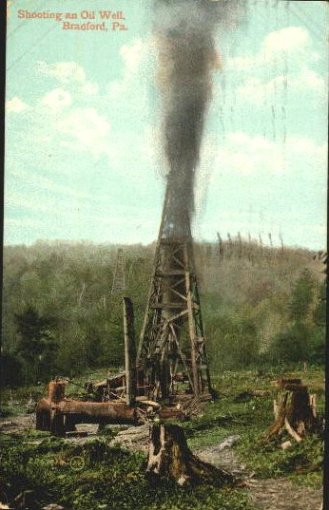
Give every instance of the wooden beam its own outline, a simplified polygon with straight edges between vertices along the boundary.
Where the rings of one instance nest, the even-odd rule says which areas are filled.
[[[129,297],[123,297],[124,334],[125,358],[126,386],[126,401],[128,406],[134,406],[136,399],[137,385],[136,362],[136,349],[135,340],[134,321],[133,304]]]
[[[190,285],[190,275],[189,271],[186,271],[185,276],[185,281],[187,297],[188,319],[189,334],[190,338],[191,346],[191,358],[193,381],[193,388],[195,396],[198,396],[199,392],[199,377],[196,356],[196,351],[195,340],[196,336],[195,327],[193,316],[193,305],[191,292]]]

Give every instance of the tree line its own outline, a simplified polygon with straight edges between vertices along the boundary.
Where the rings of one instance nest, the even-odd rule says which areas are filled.
[[[39,242],[31,246],[9,246],[4,248],[3,305],[1,375],[3,385],[31,384],[47,380],[56,375],[74,376],[86,370],[101,367],[114,369],[123,365],[122,298],[120,293],[111,293],[118,247],[110,245],[94,245],[89,243]],[[313,253],[299,249],[262,249],[255,244],[250,258],[250,243],[245,248],[242,241],[236,256],[221,257],[217,243],[200,243],[195,245],[195,255],[209,358],[212,371],[216,373],[225,368],[237,368],[266,361],[272,363],[308,360],[318,364],[324,360],[325,317],[324,284],[310,263]],[[123,246],[126,289],[124,293],[133,299],[136,321],[136,333],[140,332],[150,283],[155,245]]]

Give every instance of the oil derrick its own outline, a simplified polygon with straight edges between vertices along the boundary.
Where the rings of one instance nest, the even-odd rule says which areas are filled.
[[[188,210],[183,211],[174,217],[175,205],[171,202],[176,199],[167,186],[167,190],[155,256],[153,272],[146,311],[138,349],[137,362],[138,369],[144,378],[142,384],[146,386],[144,393],[154,399],[172,399],[183,392],[197,396],[211,393],[210,377],[206,354],[201,309],[194,263],[193,244]]]
[[[268,236],[270,244],[270,247],[273,248],[273,247],[272,235],[269,231]]]
[[[122,248],[118,248],[115,268],[112,285],[111,292],[111,297],[123,295],[126,288],[125,277],[124,257]]]
[[[218,250],[219,262],[221,262],[224,255],[224,245],[221,237],[219,232],[217,232],[218,244]]]

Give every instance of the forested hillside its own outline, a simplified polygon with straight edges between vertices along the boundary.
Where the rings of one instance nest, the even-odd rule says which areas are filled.
[[[12,385],[46,380],[55,375],[71,376],[82,372],[87,368],[111,368],[123,365],[122,307],[120,295],[111,293],[118,246],[81,243],[77,244],[61,242],[51,243],[38,242],[31,246],[9,246],[4,249],[3,316],[3,383]],[[240,368],[261,362],[302,361],[321,362],[324,357],[324,327],[325,313],[323,276],[320,265],[313,261],[314,253],[303,249],[273,248],[262,246],[255,242],[237,239],[219,244],[199,244],[195,246],[195,258],[199,280],[209,359],[214,374],[225,368]],[[148,246],[123,246],[126,281],[126,294],[134,301],[137,335],[140,331],[150,281],[155,244]]]

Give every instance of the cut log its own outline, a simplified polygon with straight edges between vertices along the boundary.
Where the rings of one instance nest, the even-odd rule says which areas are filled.
[[[168,407],[163,407],[159,410],[158,414],[160,419],[163,420],[170,419],[174,419],[183,421],[188,419],[188,417],[185,412],[180,409],[181,408],[166,406]]]
[[[138,420],[135,408],[131,408],[124,403],[115,401],[103,403],[93,402],[86,402],[71,400],[65,400],[55,405],[43,398],[38,404],[36,412],[36,430],[46,430],[56,435],[63,435],[67,432],[75,430],[75,425],[82,423],[88,423],[109,424],[113,423],[128,424],[136,424]]]
[[[77,424],[82,423],[90,423],[107,424],[111,423],[132,424],[137,424],[138,420],[137,412],[135,407],[129,407],[126,403],[121,401],[103,402],[91,402],[81,401],[65,398],[65,387],[62,381],[51,381],[48,387],[48,398],[43,398],[37,403],[36,410],[36,429],[49,431],[56,435],[65,435],[65,432],[74,431]]]
[[[158,410],[159,408],[160,410],[161,406],[158,402],[151,401],[153,400],[148,400],[147,397],[137,397],[136,400],[138,405],[142,406],[151,407]]]
[[[179,486],[191,485],[201,483],[209,483],[216,486],[233,485],[235,481],[232,474],[224,470],[202,461],[192,453],[187,444],[183,429],[176,425],[153,424],[150,431],[150,439],[146,474],[149,480],[156,483],[160,479],[170,479],[175,481]]]
[[[318,432],[320,429],[320,423],[316,414],[316,404],[315,395],[310,395],[307,388],[300,379],[281,379],[275,382],[283,392],[279,401],[274,400],[274,421],[267,434],[267,440],[286,430],[290,436],[298,442],[301,442],[304,436],[310,432]]]

